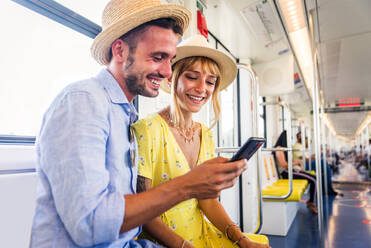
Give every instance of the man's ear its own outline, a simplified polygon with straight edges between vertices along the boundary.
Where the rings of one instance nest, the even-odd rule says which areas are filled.
[[[111,46],[112,55],[112,59],[116,60],[117,62],[121,63],[125,62],[129,53],[129,48],[127,44],[123,41],[120,39],[118,39],[114,41]]]

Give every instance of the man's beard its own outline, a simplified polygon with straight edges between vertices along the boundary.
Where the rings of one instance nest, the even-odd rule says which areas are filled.
[[[147,97],[155,97],[155,96],[146,90],[145,73],[141,72],[136,73],[129,69],[133,67],[135,61],[131,53],[128,56],[128,62],[124,69],[124,73],[127,75],[124,78],[128,91],[133,95],[141,95]]]
[[[137,83],[139,82],[143,82],[144,79],[142,74],[140,78],[139,78],[134,74],[128,74],[124,79],[126,83],[127,88],[130,93],[134,95],[142,95],[146,96],[145,93],[145,83],[141,84]]]

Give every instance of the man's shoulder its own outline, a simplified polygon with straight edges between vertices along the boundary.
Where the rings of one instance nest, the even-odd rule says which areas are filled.
[[[79,94],[88,95],[92,97],[92,99],[96,99],[99,101],[103,101],[101,100],[107,99],[107,94],[103,86],[96,77],[92,77],[91,78],[85,79],[71,83],[65,87],[57,98],[63,99],[70,95],[75,95]]]
[[[92,94],[96,94],[104,91],[104,89],[100,83],[99,82],[97,78],[93,77],[85,79],[77,81],[76,81],[70,84],[64,89],[65,93],[82,92],[90,93]]]
[[[293,145],[293,148],[301,148],[302,144],[297,142]]]

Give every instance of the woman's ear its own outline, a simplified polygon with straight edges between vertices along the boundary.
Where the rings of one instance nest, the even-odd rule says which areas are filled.
[[[121,63],[125,62],[128,56],[129,52],[129,48],[127,44],[123,41],[120,39],[118,39],[114,41],[111,46],[112,55],[112,59],[119,63]]]

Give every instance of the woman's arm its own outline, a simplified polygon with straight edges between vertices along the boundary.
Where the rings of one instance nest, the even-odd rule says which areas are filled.
[[[191,248],[193,247],[188,241],[183,246],[184,239],[173,231],[164,223],[162,221],[159,216],[150,221],[143,225],[144,230],[150,235],[158,241],[167,247],[182,248]],[[150,189],[152,184],[152,180],[142,176],[138,176],[137,183],[137,192],[139,193]]]
[[[280,166],[287,168],[288,168],[288,162],[286,160],[284,153],[284,151],[275,151],[276,158]],[[297,160],[293,160],[293,165],[292,163],[293,167],[295,165],[300,165],[301,167],[301,161]]]
[[[208,219],[223,233],[227,235],[232,242],[239,241],[238,244],[240,247],[249,248],[249,247],[253,248],[257,248],[270,247],[263,244],[256,243],[252,241],[247,238],[240,238],[245,236],[241,231],[238,226],[235,225],[226,212],[220,202],[216,199],[208,199],[206,200],[199,200],[199,204],[200,208]]]
[[[287,168],[288,167],[288,163],[287,162],[283,151],[275,151],[276,158],[280,166]]]

